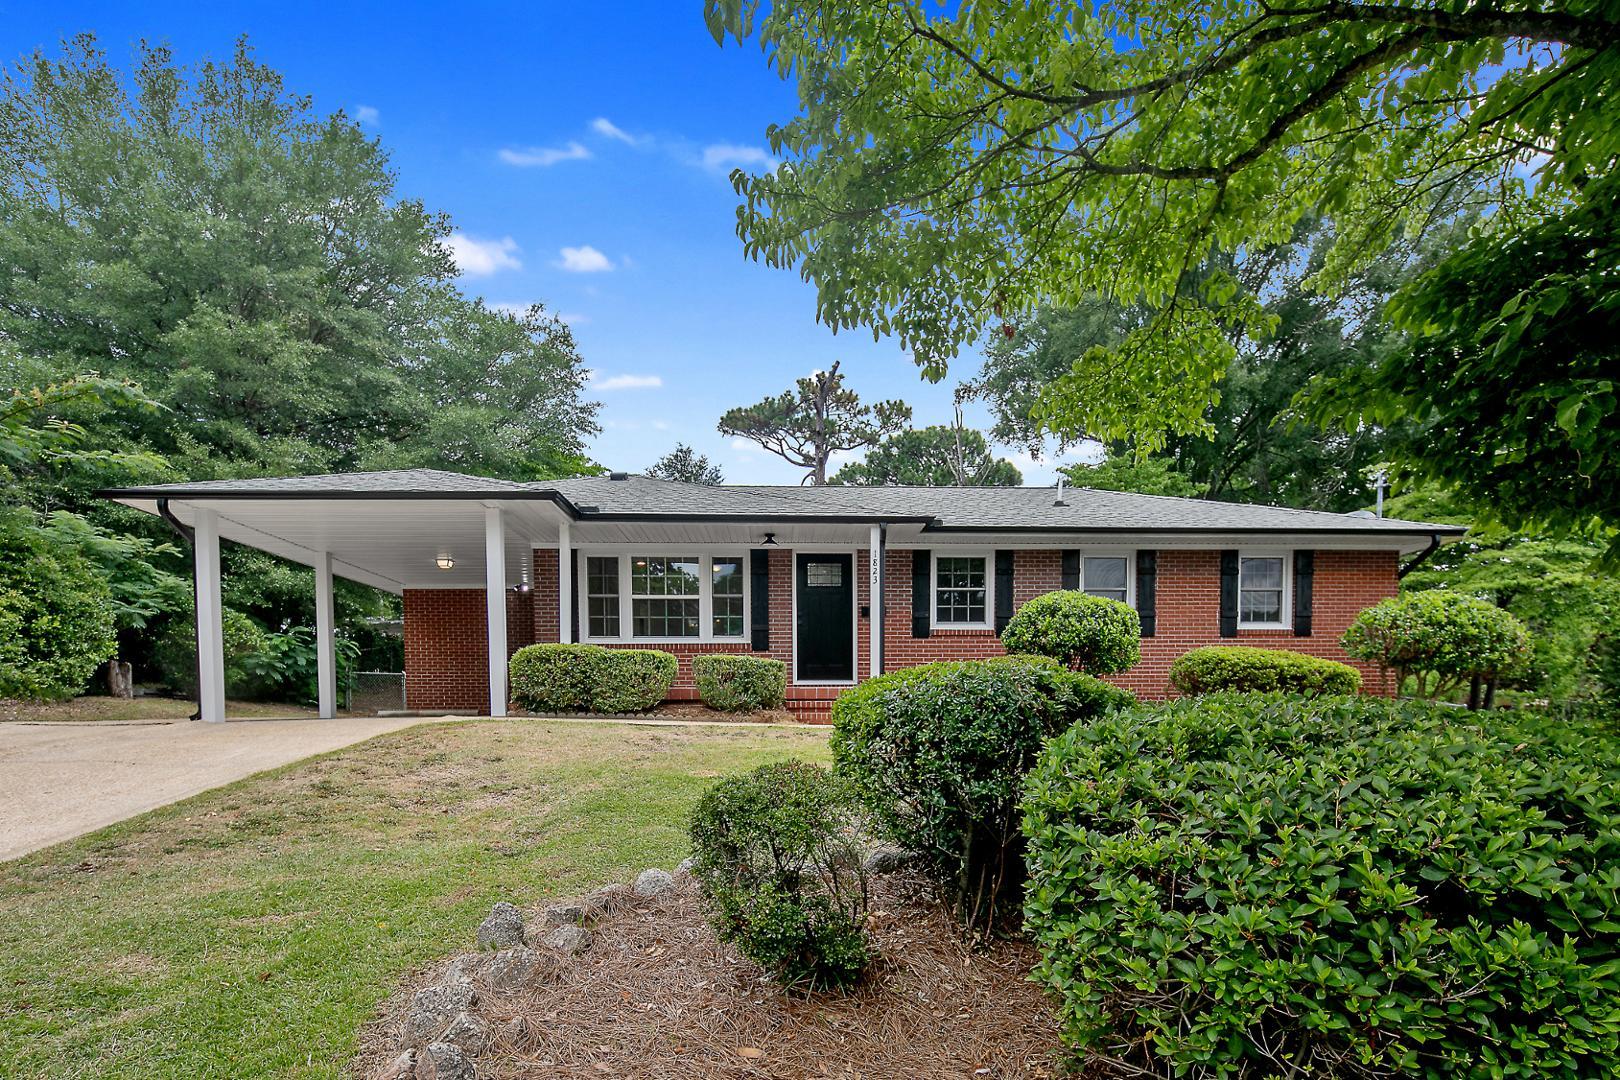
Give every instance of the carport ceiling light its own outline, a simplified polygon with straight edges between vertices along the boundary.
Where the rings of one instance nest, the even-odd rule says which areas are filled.
[[[455,563],[453,558],[450,554],[446,553],[438,555],[435,561],[437,566],[442,570],[448,570],[452,569]]]

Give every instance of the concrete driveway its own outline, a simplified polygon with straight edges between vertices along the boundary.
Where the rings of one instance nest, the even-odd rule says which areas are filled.
[[[337,719],[251,720],[211,724],[187,721],[157,722],[0,723],[0,861],[8,860],[267,769],[438,718],[341,718]]]

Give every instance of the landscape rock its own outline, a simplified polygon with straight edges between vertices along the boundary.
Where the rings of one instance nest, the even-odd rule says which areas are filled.
[[[514,905],[505,901],[496,903],[478,929],[477,942],[480,949],[504,949],[524,944],[524,926],[521,911]]]
[[[435,1041],[458,1015],[470,1009],[478,997],[470,983],[459,980],[424,987],[413,995],[406,1017],[406,1043]]]
[[[643,897],[653,897],[666,895],[676,890],[673,876],[665,870],[653,868],[642,871],[635,880],[632,890],[635,895]]]
[[[874,849],[867,856],[864,862],[864,871],[874,874],[886,874],[895,873],[905,869],[911,864],[912,856],[902,848],[887,846]]]
[[[582,952],[590,946],[592,939],[591,932],[579,926],[565,925],[554,929],[544,939],[544,945],[566,955],[575,955]]]
[[[521,989],[539,976],[555,970],[557,965],[555,959],[526,946],[502,950],[488,957],[481,967],[480,976],[491,989],[506,991]]]
[[[541,925],[548,929],[563,925],[581,925],[587,917],[586,908],[579,902],[565,902],[548,906],[541,912]]]
[[[474,1056],[486,1048],[489,1042],[489,1032],[484,1022],[468,1013],[464,1012],[457,1015],[439,1037],[439,1042],[456,1045],[467,1055]]]
[[[414,1049],[407,1049],[374,1072],[370,1080],[414,1080],[415,1076],[416,1055]]]
[[[416,1080],[476,1080],[476,1070],[466,1053],[453,1043],[435,1042],[426,1046],[417,1064]]]
[[[674,873],[677,878],[689,876],[693,873],[695,862],[694,858],[688,857],[680,862],[676,867]]]

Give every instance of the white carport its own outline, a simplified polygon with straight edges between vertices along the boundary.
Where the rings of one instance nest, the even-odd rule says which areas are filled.
[[[315,578],[319,716],[334,717],[337,705],[332,578],[343,577],[397,594],[413,588],[483,588],[487,595],[490,708],[494,716],[507,714],[506,591],[528,588],[532,553],[536,547],[567,547],[571,507],[555,492],[530,490],[521,485],[459,477],[460,489],[443,482],[454,474],[414,472],[302,478],[299,486],[280,480],[168,485],[103,492],[106,497],[168,519],[194,546],[200,714],[205,721],[224,720],[225,704],[220,539],[232,540],[312,567]],[[416,491],[377,490],[376,478],[415,482]],[[566,618],[560,628],[564,641],[569,631]]]

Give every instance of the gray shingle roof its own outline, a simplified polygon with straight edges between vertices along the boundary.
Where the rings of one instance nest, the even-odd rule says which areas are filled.
[[[1461,527],[1374,517],[1067,487],[1060,507],[1054,488],[830,487],[741,485],[709,486],[631,476],[619,480],[603,476],[523,483],[424,469],[381,472],[183,483],[102,492],[108,498],[184,498],[499,497],[560,498],[582,519],[712,519],[925,522],[930,530],[1021,531],[1241,532],[1458,534]]]

